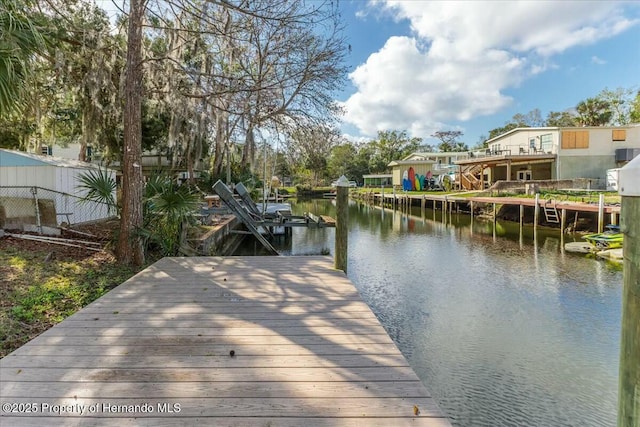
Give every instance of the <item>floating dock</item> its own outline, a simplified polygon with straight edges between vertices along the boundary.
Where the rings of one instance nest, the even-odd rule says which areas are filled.
[[[312,256],[308,257],[207,257],[162,259],[59,324],[0,360],[0,398],[2,409],[0,424],[9,426],[132,425],[297,426],[446,426],[450,423],[350,281],[341,271],[334,270],[331,257]]]

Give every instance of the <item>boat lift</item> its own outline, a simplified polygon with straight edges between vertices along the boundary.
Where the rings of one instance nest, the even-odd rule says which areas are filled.
[[[269,212],[261,213],[254,201],[250,197],[249,192],[244,185],[240,183],[235,186],[236,191],[242,203],[236,200],[231,189],[219,179],[213,186],[213,190],[227,206],[232,212],[270,253],[277,255],[278,253],[265,236],[259,230],[264,229],[266,234],[273,236],[271,230],[275,227],[284,227],[289,230],[293,227],[322,228],[331,227],[335,227],[336,223],[335,219],[328,216],[321,215],[317,216],[310,213],[306,213],[302,216],[292,215],[290,211],[277,210],[274,212]]]

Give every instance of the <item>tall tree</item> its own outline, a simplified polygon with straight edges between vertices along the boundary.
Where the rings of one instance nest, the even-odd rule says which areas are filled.
[[[536,108],[532,110],[525,114],[517,113],[512,117],[511,122],[516,124],[519,127],[539,127],[544,126],[544,121],[542,118],[540,110]]]
[[[350,143],[344,143],[333,147],[327,162],[327,169],[330,176],[336,178],[344,175],[353,180],[359,178],[356,161],[357,155],[357,149]]]
[[[327,170],[327,161],[334,146],[343,142],[340,134],[336,128],[325,125],[310,124],[306,126],[296,128],[290,135],[288,144],[289,152],[293,151],[295,156],[299,158],[304,164],[306,168],[312,172],[313,184],[316,185],[324,178]]]
[[[536,108],[525,114],[517,113],[512,117],[510,121],[506,122],[504,126],[495,128],[489,131],[489,140],[517,128],[545,126],[545,121],[542,119],[540,110]]]
[[[488,138],[489,140],[508,132],[519,127],[516,123],[510,122],[501,127],[494,128],[489,131],[489,136]]]
[[[629,124],[631,121],[631,112],[633,108],[634,90],[630,88],[627,89],[623,88],[612,90],[605,88],[595,98],[604,103],[608,104],[608,108],[611,113],[611,115],[607,124],[615,126],[620,126]]]
[[[463,151],[467,151],[468,147],[463,143],[456,140],[463,135],[463,131],[438,131],[431,135],[431,136],[439,140],[438,150],[442,152]]]
[[[547,116],[545,126],[554,127],[571,127],[575,126],[576,116],[569,111],[555,112],[557,111],[550,111]]]
[[[640,90],[638,90],[635,96],[635,97],[630,104],[631,104],[630,111],[629,115],[631,124],[632,123],[640,123]]]
[[[589,98],[577,104],[576,109],[578,116],[576,119],[577,124],[581,126],[604,126],[610,123],[613,113],[611,105],[607,100],[602,99],[595,97],[597,98]]]
[[[416,137],[409,137],[406,131],[378,131],[377,139],[369,143],[373,149],[373,154],[370,161],[370,169],[372,173],[384,172],[388,170],[388,164],[395,160],[399,160],[418,150],[422,142],[422,138]]]
[[[130,0],[127,48],[127,66],[125,72],[124,94],[125,98],[124,115],[124,145],[122,159],[122,198],[120,232],[118,237],[117,256],[119,261],[126,264],[143,265],[145,258],[144,250],[141,238],[138,232],[143,227],[143,211],[142,201],[143,191],[142,156],[142,87],[143,79],[142,32],[146,0]]]

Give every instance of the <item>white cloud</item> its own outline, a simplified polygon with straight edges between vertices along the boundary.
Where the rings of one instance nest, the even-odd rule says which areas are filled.
[[[597,56],[592,56],[591,61],[593,63],[599,65],[603,65],[607,63],[607,61],[602,59]]]
[[[505,89],[517,87],[528,77],[556,67],[549,58],[575,46],[587,45],[620,33],[639,22],[625,18],[615,2],[442,2],[388,0],[372,2],[372,6],[390,14],[395,21],[408,20],[413,31],[413,37],[391,37],[379,51],[374,53],[349,75],[357,91],[343,104],[347,112],[345,121],[354,125],[365,135],[374,135],[376,131],[386,129],[408,129],[413,135],[426,137],[435,131],[450,127],[447,122],[468,120],[475,117],[492,114],[509,105],[513,101],[503,93]]]

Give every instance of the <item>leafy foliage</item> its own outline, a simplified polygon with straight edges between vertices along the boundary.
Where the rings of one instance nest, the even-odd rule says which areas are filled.
[[[87,172],[80,174],[79,178],[80,182],[79,188],[85,191],[84,200],[104,204],[108,207],[109,214],[117,213],[118,209],[115,194],[117,186],[115,178],[105,169],[100,168],[90,170]]]
[[[370,161],[370,171],[373,173],[383,172],[388,170],[388,165],[391,161],[400,159],[405,157],[413,152],[417,151],[422,141],[422,138],[408,136],[407,131],[400,131],[394,130],[392,131],[378,131],[377,139],[370,142],[373,152]]]
[[[26,81],[31,69],[31,64],[35,55],[44,51],[46,47],[45,35],[46,31],[46,25],[42,15],[34,13],[33,1],[4,0],[0,5],[0,114],[4,115],[21,111],[25,104]]]
[[[604,99],[598,98],[589,98],[577,104],[576,109],[578,116],[576,119],[577,124],[581,126],[603,126],[609,124],[613,114],[610,102]]]
[[[576,120],[575,115],[568,111],[558,112],[552,111],[548,114],[545,125],[551,127],[570,127],[575,126]]]
[[[442,142],[438,146],[438,150],[442,152],[457,152],[468,151],[468,146],[461,142],[456,140],[464,134],[460,131],[439,131],[430,136],[437,138]]]
[[[156,249],[164,256],[171,256],[178,255],[181,245],[185,243],[188,226],[195,223],[195,214],[199,211],[200,203],[200,196],[185,185],[179,186],[166,175],[155,175],[149,179],[145,187],[143,211],[144,225],[139,231],[140,235],[144,237],[148,247]]]

